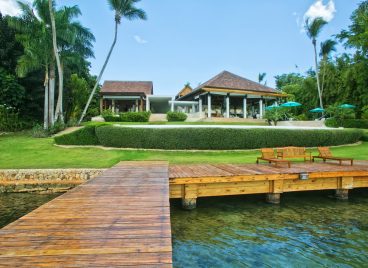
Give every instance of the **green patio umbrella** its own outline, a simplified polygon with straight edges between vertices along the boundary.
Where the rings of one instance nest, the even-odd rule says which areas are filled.
[[[308,112],[317,113],[323,113],[325,110],[321,108],[316,108],[311,110]]]
[[[348,109],[353,109],[357,107],[355,105],[347,104],[343,104],[339,106],[339,108]]]
[[[283,104],[282,103],[281,107],[296,107],[301,106],[303,105],[297,102],[287,102]]]

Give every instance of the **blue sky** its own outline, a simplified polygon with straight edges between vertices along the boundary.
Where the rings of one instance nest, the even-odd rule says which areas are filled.
[[[259,72],[266,72],[268,85],[274,86],[274,75],[295,71],[304,72],[313,66],[313,51],[311,43],[303,32],[301,25],[306,14],[310,16],[321,14],[330,21],[322,33],[319,42],[349,27],[351,14],[361,0],[257,0],[229,0],[225,1],[213,0],[143,0],[138,4],[148,15],[148,21],[122,21],[119,31],[119,39],[102,80],[153,80],[155,94],[175,95],[187,81],[194,87],[222,71],[227,70],[256,81]],[[57,0],[59,5],[71,5],[78,4],[83,13],[81,20],[84,25],[90,28],[96,37],[95,50],[96,59],[92,59],[92,74],[97,74],[102,65],[113,38],[114,15],[105,0]],[[4,13],[5,7],[10,14],[12,0],[0,0],[0,10]],[[339,52],[344,51],[340,47]]]

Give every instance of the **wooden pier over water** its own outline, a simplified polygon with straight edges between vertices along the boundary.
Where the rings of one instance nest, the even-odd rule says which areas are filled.
[[[105,172],[100,176],[76,188],[53,200],[0,230],[0,267],[36,267],[90,267],[143,266],[172,267],[172,252],[169,195],[168,164],[164,162],[123,162]]]

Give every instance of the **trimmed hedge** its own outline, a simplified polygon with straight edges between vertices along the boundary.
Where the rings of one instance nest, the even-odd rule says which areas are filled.
[[[96,132],[97,125],[90,125],[83,128],[70,133],[59,136],[54,137],[56,144],[63,145],[98,145],[100,144],[97,137]]]
[[[112,114],[103,115],[105,122],[148,122],[151,114],[150,112],[124,112],[126,113],[122,113],[118,116],[110,115]]]
[[[186,120],[187,119],[187,115],[185,113],[181,112],[173,112],[169,111],[171,112],[167,112],[167,116],[166,116],[168,121],[171,122],[182,122]]]
[[[366,119],[347,119],[339,120],[332,118],[328,119],[327,119],[325,124],[329,127],[336,127],[353,128],[368,129],[368,120]]]
[[[300,130],[252,128],[248,129],[214,128],[169,128],[165,129],[155,128],[140,128],[107,126],[96,127],[96,133],[98,140],[101,145],[109,147],[128,148],[160,149],[183,150],[187,149],[212,150],[254,149],[266,147],[299,146],[311,147],[320,146],[328,146],[348,144],[357,142],[363,137],[363,131],[359,130]]]

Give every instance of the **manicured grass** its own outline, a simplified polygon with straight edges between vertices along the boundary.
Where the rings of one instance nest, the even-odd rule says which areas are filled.
[[[126,150],[105,150],[97,148],[62,148],[55,146],[53,138],[35,139],[24,133],[22,134],[0,136],[0,169],[39,168],[104,168],[112,166],[120,161],[135,160],[166,160],[172,163],[178,164],[201,163],[254,163],[259,151],[226,152],[177,152]],[[351,157],[361,160],[368,160],[368,141],[360,145],[333,148],[333,152],[338,156],[345,157]]]

